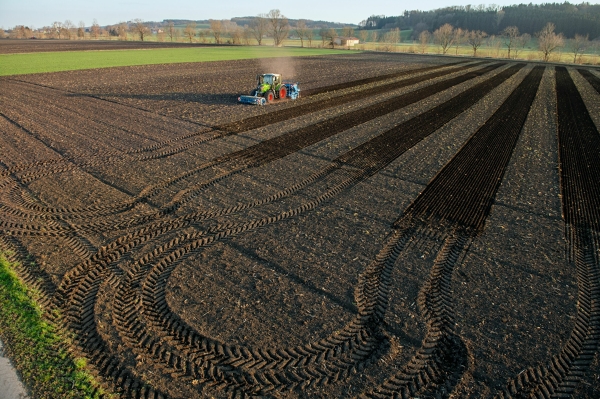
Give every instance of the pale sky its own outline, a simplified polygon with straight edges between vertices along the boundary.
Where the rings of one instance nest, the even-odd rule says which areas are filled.
[[[482,4],[481,2],[470,2],[466,0],[422,0],[417,2],[385,0],[343,0],[339,1],[305,0],[286,1],[282,0],[91,0],[0,0],[0,26],[6,29],[21,25],[37,28],[50,25],[55,21],[71,20],[77,26],[81,20],[86,26],[90,26],[94,18],[103,26],[138,18],[147,21],[161,21],[167,19],[187,19],[194,20],[217,19],[229,19],[234,17],[253,16],[274,9],[280,9],[285,16],[291,19],[307,19],[356,24],[372,15],[383,15],[394,16],[402,14],[404,10],[430,10],[453,5]],[[496,0],[486,4],[507,5],[530,2],[530,0]],[[547,3],[553,0],[532,0],[534,4]],[[578,4],[579,0],[571,1]]]

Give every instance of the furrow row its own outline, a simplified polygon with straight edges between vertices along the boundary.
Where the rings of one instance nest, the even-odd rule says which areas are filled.
[[[509,382],[506,388],[497,396],[501,398],[516,398],[530,396],[542,398],[571,397],[582,380],[585,373],[589,368],[600,342],[600,263],[598,257],[599,250],[597,236],[600,229],[600,196],[600,136],[566,67],[556,67],[556,78],[558,121],[559,165],[563,212],[566,225],[566,234],[570,248],[571,262],[575,267],[578,288],[577,315],[569,338],[559,353],[552,358],[548,364],[532,367]]]

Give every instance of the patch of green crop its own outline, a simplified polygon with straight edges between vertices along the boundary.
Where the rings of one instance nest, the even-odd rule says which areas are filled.
[[[238,47],[213,47],[171,48],[131,50],[83,51],[46,52],[0,55],[0,76],[27,74],[112,67],[141,65],[183,63],[263,58],[343,54],[343,50],[286,47],[281,48],[261,46],[242,46]]]
[[[14,271],[14,265],[9,262],[4,254],[0,252],[0,333],[6,347],[10,348],[11,356],[24,382],[33,392],[35,397],[54,398],[100,398],[103,393],[98,387],[93,377],[86,369],[86,360],[82,358],[75,359],[66,351],[67,341],[56,328],[42,317],[42,309],[38,303],[39,293],[26,287],[18,278]]]

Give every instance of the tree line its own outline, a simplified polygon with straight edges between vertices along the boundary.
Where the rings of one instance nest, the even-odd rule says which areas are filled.
[[[506,58],[517,58],[520,52],[530,43],[532,36],[527,33],[520,33],[519,28],[515,26],[508,26],[497,35],[489,35],[481,30],[463,30],[446,23],[431,33],[425,29],[419,35],[418,42],[422,53],[424,53],[432,40],[439,46],[442,54],[446,54],[454,47],[457,55],[460,46],[467,45],[472,49],[473,56],[477,56],[478,49],[485,43],[490,48],[496,50],[495,56],[500,57],[500,48],[506,48]],[[566,45],[568,52],[573,55],[573,63],[581,62],[581,58],[584,52],[592,46],[587,35],[576,34],[573,39],[566,40],[562,33],[556,33],[554,23],[546,23],[541,30],[535,33],[538,49],[544,61],[549,61],[551,54],[558,49]]]
[[[550,3],[538,5],[532,4],[523,4],[501,7],[496,5],[462,6],[447,7],[430,11],[405,11],[401,16],[372,16],[361,22],[361,27],[368,30],[375,29],[382,29],[387,30],[395,28],[403,30],[413,29],[413,39],[419,38],[419,33],[426,30],[434,31],[446,24],[450,24],[460,29],[472,31],[482,30],[491,35],[500,35],[508,26],[516,26],[520,32],[532,35],[542,30],[549,21],[554,25],[556,30],[562,33],[565,37],[572,38],[576,35],[587,36],[593,39],[600,39],[600,4],[591,4],[587,1],[577,5],[566,3]]]
[[[11,38],[22,39],[34,37],[39,38],[64,39],[106,39],[117,38],[121,40],[128,40],[132,38],[143,41],[147,40],[150,35],[155,36],[154,40],[162,42],[168,41],[211,42],[217,44],[247,45],[254,44],[263,45],[266,37],[270,39],[275,46],[281,46],[284,40],[290,37],[299,39],[302,47],[306,45],[312,47],[314,42],[318,39],[323,47],[328,46],[334,47],[337,38],[341,36],[354,36],[354,27],[329,22],[319,21],[296,20],[293,25],[279,9],[274,9],[265,14],[260,14],[256,17],[240,18],[233,20],[208,20],[209,27],[204,29],[199,28],[196,21],[182,20],[171,20],[158,24],[137,19],[103,27],[94,19],[92,26],[87,29],[81,20],[78,27],[69,20],[62,22],[57,21],[50,25],[36,30],[22,25],[16,26],[8,32]],[[4,37],[5,31],[0,28],[0,38]],[[245,23],[241,26],[236,22]],[[344,26],[340,28],[335,25]]]

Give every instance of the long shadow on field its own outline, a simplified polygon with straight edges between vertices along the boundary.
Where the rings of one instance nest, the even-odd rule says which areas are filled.
[[[248,94],[246,93],[233,93],[211,94],[187,93],[172,93],[150,94],[101,93],[73,93],[66,95],[69,97],[89,97],[91,96],[106,99],[113,99],[117,98],[158,101],[179,101],[189,103],[197,103],[210,105],[213,104],[236,104],[238,96],[241,94]]]

